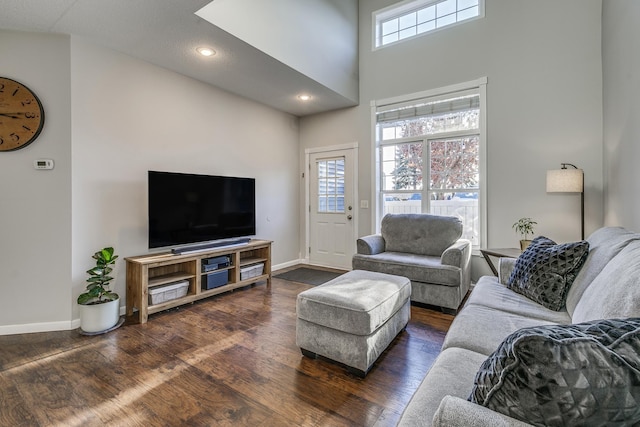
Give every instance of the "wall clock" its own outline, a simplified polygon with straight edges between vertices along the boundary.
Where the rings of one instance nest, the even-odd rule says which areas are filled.
[[[22,148],[34,141],[39,136],[44,124],[44,110],[40,101],[36,95],[28,88],[24,85],[14,80],[0,76],[0,151],[10,151]]]

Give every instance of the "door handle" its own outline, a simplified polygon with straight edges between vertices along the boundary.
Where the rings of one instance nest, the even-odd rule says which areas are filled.
[[[347,218],[349,220],[353,219],[352,218],[352,215],[348,215]]]

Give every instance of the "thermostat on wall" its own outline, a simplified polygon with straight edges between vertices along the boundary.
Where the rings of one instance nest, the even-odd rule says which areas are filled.
[[[51,159],[36,159],[38,160],[34,160],[34,168],[38,170],[50,170],[54,169],[54,161]]]

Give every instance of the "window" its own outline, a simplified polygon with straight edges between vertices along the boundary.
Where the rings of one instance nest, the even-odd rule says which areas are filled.
[[[453,91],[444,88],[441,93],[422,97],[416,94],[405,100],[378,101],[374,107],[376,130],[378,191],[378,222],[386,213],[426,213],[455,216],[462,220],[464,228],[462,237],[471,240],[474,247],[479,247],[482,241],[483,219],[481,204],[483,189],[481,185],[483,134],[482,113],[484,82],[481,86],[474,82],[460,86],[462,87],[474,84],[479,86]]]
[[[345,208],[344,204],[345,196],[345,162],[344,158],[340,158],[329,160],[322,160],[317,162],[318,184],[318,212],[327,213],[345,213]]]
[[[374,13],[375,43],[376,48],[410,38],[467,20],[484,16],[484,0],[412,0],[405,1]]]

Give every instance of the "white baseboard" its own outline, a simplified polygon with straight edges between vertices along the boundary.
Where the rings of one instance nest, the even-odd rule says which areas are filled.
[[[71,330],[76,329],[80,327],[80,318],[67,321],[65,321],[35,323],[16,325],[4,325],[0,326],[0,336],[4,335],[23,334],[29,333],[48,332]],[[120,316],[125,315],[127,307],[123,306],[120,309]]]
[[[307,261],[303,259],[298,259],[276,265],[272,265],[272,272],[286,268],[296,265],[301,264],[308,264],[308,261]]]
[[[79,327],[79,319],[76,321],[64,321],[48,322],[12,325],[6,325],[0,326],[0,335],[8,335],[29,333],[46,332],[67,330],[71,330]]]

